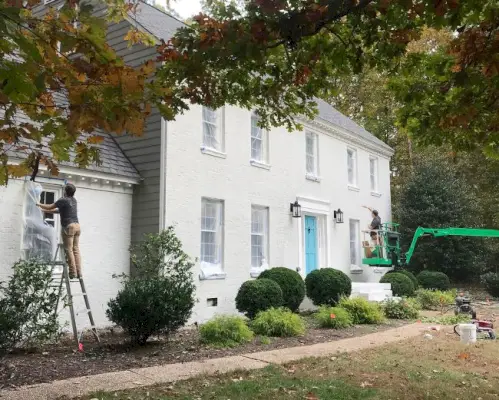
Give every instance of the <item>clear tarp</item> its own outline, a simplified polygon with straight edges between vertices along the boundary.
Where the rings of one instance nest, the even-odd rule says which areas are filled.
[[[57,246],[57,235],[55,227],[45,221],[44,212],[36,205],[41,201],[41,197],[43,189],[40,184],[33,182],[26,182],[25,206],[23,216],[24,231],[23,242],[23,259],[37,258],[47,262],[53,260]]]

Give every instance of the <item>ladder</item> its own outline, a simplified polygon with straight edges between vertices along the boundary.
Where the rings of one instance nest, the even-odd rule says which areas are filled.
[[[49,264],[52,266],[51,272],[52,276],[52,283],[51,287],[58,288],[58,293],[57,302],[55,308],[55,313],[58,314],[59,302],[63,293],[63,284],[65,284],[67,295],[67,302],[64,306],[69,306],[70,316],[74,339],[78,346],[80,343],[80,339],[76,322],[76,317],[73,299],[74,297],[71,286],[72,283],[80,282],[81,292],[75,295],[82,295],[84,300],[86,309],[84,311],[88,316],[92,332],[97,342],[101,342],[100,341],[94,321],[86,288],[82,277],[71,279],[70,280],[68,266],[66,260],[63,244],[59,243],[57,247],[53,261]],[[62,272],[56,272],[56,267],[62,267]],[[81,333],[83,335],[83,328]]]

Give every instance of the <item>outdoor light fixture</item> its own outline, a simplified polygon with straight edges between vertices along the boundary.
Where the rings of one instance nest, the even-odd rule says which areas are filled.
[[[301,218],[301,207],[297,200],[293,203],[290,203],[290,213],[291,213],[293,218]]]
[[[341,209],[337,209],[339,210],[334,211],[334,218],[337,224],[338,223],[342,223],[344,222],[343,217],[343,211],[342,213]]]

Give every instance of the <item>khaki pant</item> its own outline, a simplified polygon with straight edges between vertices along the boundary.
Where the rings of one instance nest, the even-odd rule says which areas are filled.
[[[80,277],[82,276],[81,269],[81,259],[79,247],[79,241],[81,232],[80,225],[76,223],[73,223],[62,229],[62,235],[65,253],[68,266],[69,270],[69,276],[72,278],[76,276]]]

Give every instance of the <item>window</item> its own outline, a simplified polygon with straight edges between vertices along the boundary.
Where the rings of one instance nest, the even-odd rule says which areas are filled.
[[[308,132],[306,134],[306,169],[307,175],[318,177],[318,135],[314,133]]]
[[[201,229],[201,254],[200,258],[201,262],[215,266],[221,269],[223,258],[223,202],[218,200],[203,199],[202,202]]]
[[[369,161],[370,163],[370,183],[371,191],[377,193],[378,191],[378,159],[374,157],[370,157]]]
[[[360,265],[360,244],[359,240],[360,222],[357,220],[352,220],[352,218],[349,222],[350,234],[350,261],[351,265]]]
[[[256,161],[260,163],[268,163],[268,142],[267,133],[265,130],[258,126],[259,118],[257,114],[253,112],[251,118],[251,160]]]
[[[219,152],[224,152],[224,134],[223,130],[224,128],[223,117],[224,115],[223,108],[216,110],[207,107],[203,107],[202,115],[203,123],[203,147],[208,149],[215,150]]]
[[[252,206],[251,213],[251,265],[252,269],[260,269],[268,263],[268,225],[269,209],[264,207]]]
[[[348,178],[348,184],[352,186],[357,186],[357,156],[356,151],[352,149],[348,149],[347,152],[347,156]]]
[[[40,204],[45,204],[43,205],[51,204],[55,203],[56,199],[55,198],[56,194],[52,191],[44,191],[41,193],[40,200]],[[55,214],[53,213],[47,212],[43,212],[43,218],[45,222],[53,227],[55,227]]]

